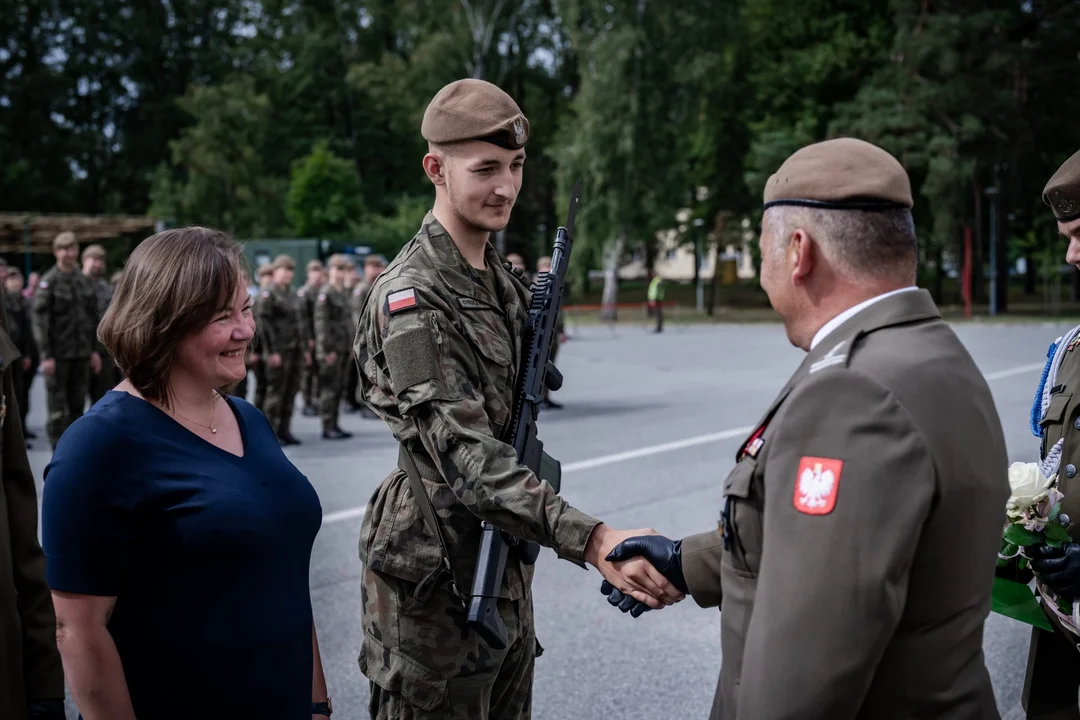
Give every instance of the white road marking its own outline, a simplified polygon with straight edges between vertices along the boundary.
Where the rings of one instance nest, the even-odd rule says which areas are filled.
[[[754,426],[745,426],[645,447],[630,451],[616,453],[564,464],[562,468],[563,473],[580,471],[678,450],[747,435],[754,430]],[[1043,369],[1045,363],[1034,363],[1006,369],[983,375],[988,382]],[[324,515],[323,524],[331,524],[364,517],[366,507],[360,506]]]

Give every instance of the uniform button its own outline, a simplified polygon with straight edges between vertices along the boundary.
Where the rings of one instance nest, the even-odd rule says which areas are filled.
[[[1058,523],[1064,528],[1069,527],[1071,521],[1068,515],[1064,513],[1060,513]]]
[[[1065,468],[1065,475],[1070,478],[1075,477],[1077,470],[1074,464],[1068,464]]]
[[[1078,416],[1074,421],[1074,426],[1076,429],[1080,429],[1080,416]]]

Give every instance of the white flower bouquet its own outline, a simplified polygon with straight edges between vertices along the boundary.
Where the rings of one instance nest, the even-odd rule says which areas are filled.
[[[998,567],[1006,567],[1014,561],[1020,570],[1028,570],[1029,558],[1024,551],[1031,546],[1042,544],[1057,547],[1070,540],[1069,534],[1060,521],[1063,495],[1057,488],[1057,465],[1060,455],[1059,447],[1055,447],[1056,453],[1051,453],[1043,463],[1014,463],[1009,467],[1010,496],[1006,504],[1007,523],[1004,528],[1001,548],[998,555]],[[995,612],[1050,630],[1052,629],[1029,586],[1018,582],[998,577],[994,585],[992,603]],[[1080,626],[1080,602],[1073,602],[1060,598],[1040,583],[1036,583],[1036,590],[1044,601],[1044,605],[1068,628],[1075,630]]]

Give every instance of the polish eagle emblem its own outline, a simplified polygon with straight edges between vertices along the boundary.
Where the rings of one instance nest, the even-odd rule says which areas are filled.
[[[803,457],[797,473],[794,500],[794,507],[801,512],[813,515],[822,515],[830,513],[835,505],[843,461],[829,458]]]

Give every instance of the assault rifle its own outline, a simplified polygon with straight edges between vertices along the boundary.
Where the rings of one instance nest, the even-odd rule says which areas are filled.
[[[551,390],[558,391],[564,379],[550,359],[552,349],[557,340],[555,329],[563,298],[566,272],[572,245],[574,223],[579,197],[579,183],[572,190],[566,226],[558,228],[549,272],[539,274],[531,287],[532,295],[525,332],[522,362],[515,391],[512,419],[508,434],[520,463],[559,492],[561,485],[561,464],[543,451],[543,443],[538,439],[536,422],[545,384]],[[496,608],[511,547],[524,564],[534,564],[540,552],[540,545],[508,534],[486,521],[482,523],[482,535],[466,622],[494,649],[504,649],[507,643],[507,630]]]

